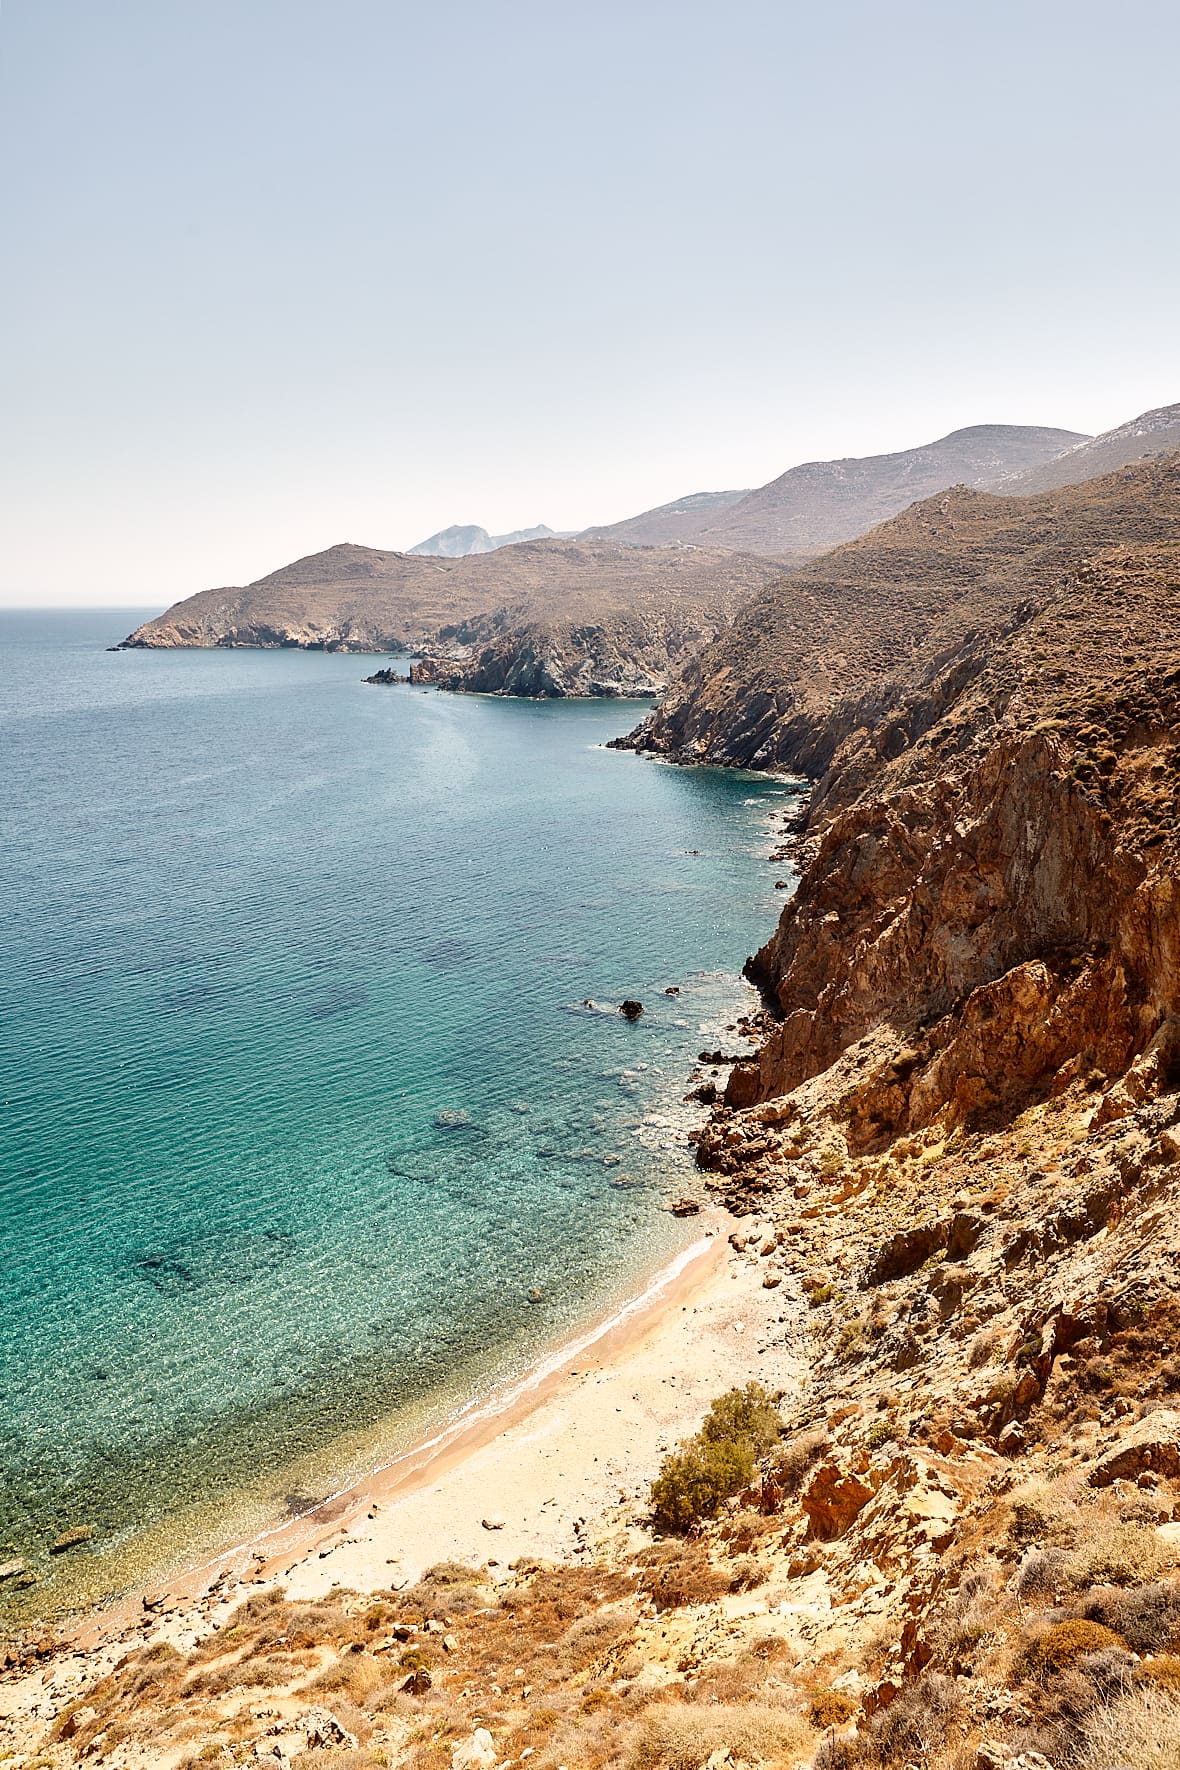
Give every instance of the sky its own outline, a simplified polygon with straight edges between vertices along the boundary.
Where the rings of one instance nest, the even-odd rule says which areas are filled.
[[[1180,7],[1151,0],[825,0],[546,0],[329,0],[0,0],[0,601],[12,605],[163,605],[208,585],[239,584],[340,540],[404,548],[451,522],[572,529],[618,519],[691,491],[760,485],[801,460],[904,449],[971,422],[1042,423],[1095,432],[1180,396],[1180,262],[1174,126]]]

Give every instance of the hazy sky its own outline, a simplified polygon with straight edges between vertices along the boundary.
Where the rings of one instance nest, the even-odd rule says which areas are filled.
[[[1180,7],[1134,0],[898,0],[676,0],[537,4],[500,0],[0,0],[0,178],[3,195],[1,601],[162,605],[208,584],[240,583],[338,540],[407,547],[450,521],[571,528],[621,517],[688,491],[759,484],[802,459],[903,448],[975,421],[1039,422],[1095,431],[1180,396],[1175,116]]]

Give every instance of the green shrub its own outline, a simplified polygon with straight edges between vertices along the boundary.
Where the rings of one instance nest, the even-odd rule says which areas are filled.
[[[726,1499],[750,1485],[757,1465],[750,1441],[711,1441],[701,1435],[666,1457],[651,1490],[651,1500],[656,1519],[666,1527],[677,1530],[687,1529],[700,1520],[715,1516]]]
[[[726,1500],[750,1485],[754,1478],[758,1459],[780,1440],[784,1427],[769,1391],[753,1381],[741,1389],[736,1388],[717,1398],[711,1405],[699,1433],[667,1456],[651,1489],[651,1501],[656,1520],[666,1528],[684,1531],[699,1521],[716,1515]]]
[[[762,1456],[783,1436],[784,1427],[770,1392],[756,1382],[750,1382],[742,1389],[735,1388],[715,1400],[711,1405],[702,1427],[701,1437],[711,1442],[727,1442],[748,1441],[756,1458]]]

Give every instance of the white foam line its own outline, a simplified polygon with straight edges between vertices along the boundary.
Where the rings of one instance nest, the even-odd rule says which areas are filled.
[[[515,1402],[541,1385],[546,1379],[599,1342],[602,1338],[649,1305],[713,1244],[714,1236],[706,1234],[691,1244],[656,1274],[645,1290],[592,1329],[543,1358],[526,1376],[506,1391],[495,1390],[482,1406],[473,1398],[434,1435],[392,1458],[389,1462],[377,1465],[345,1487],[330,1494],[302,1518],[313,1518],[318,1511],[360,1488],[365,1482],[434,1451],[471,1424],[508,1411]],[[223,1564],[257,1544],[285,1532],[295,1520],[283,1520],[192,1569],[195,1575]]]

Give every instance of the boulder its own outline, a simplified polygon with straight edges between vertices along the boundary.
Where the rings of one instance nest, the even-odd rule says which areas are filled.
[[[946,1248],[951,1230],[951,1221],[943,1219],[918,1223],[896,1233],[880,1247],[868,1264],[860,1282],[862,1289],[872,1288],[912,1274],[937,1252]]]
[[[492,1736],[486,1728],[477,1728],[468,1739],[461,1741],[453,1747],[451,1760],[452,1770],[489,1770],[496,1764],[497,1756]]]
[[[757,1061],[735,1063],[732,1069],[724,1091],[724,1103],[732,1109],[741,1110],[754,1105],[759,1099],[761,1083],[760,1069]]]
[[[832,1541],[844,1534],[866,1503],[873,1497],[874,1489],[855,1472],[841,1468],[836,1462],[825,1462],[815,1473],[801,1496],[801,1506],[808,1520],[808,1537],[824,1541]]]
[[[319,1708],[308,1711],[301,1720],[309,1750],[330,1748],[359,1749],[356,1736],[347,1731],[336,1717],[328,1709]]]
[[[635,1021],[644,1014],[643,1004],[633,999],[625,999],[619,1006],[618,1012],[626,1019],[630,1021]]]
[[[1180,1413],[1172,1409],[1157,1409],[1119,1434],[1115,1443],[1102,1454],[1090,1472],[1089,1483],[1092,1487],[1106,1486],[1119,1479],[1131,1479],[1146,1470],[1169,1477],[1180,1475]]]

